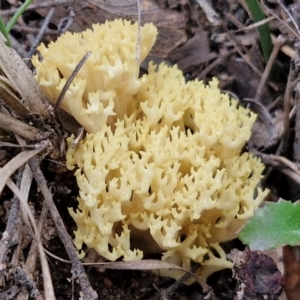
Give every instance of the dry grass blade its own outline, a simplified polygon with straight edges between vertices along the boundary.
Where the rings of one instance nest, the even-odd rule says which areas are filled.
[[[50,116],[43,103],[46,103],[46,99],[40,88],[34,78],[31,72],[22,60],[15,50],[6,46],[4,37],[1,33],[0,38],[0,68],[8,78],[11,84],[14,88],[21,96],[24,102],[29,108],[33,112],[38,114],[45,118],[49,118]]]
[[[55,300],[55,297],[52,282],[49,268],[46,257],[38,231],[37,227],[35,223],[35,220],[28,205],[26,200],[18,188],[11,179],[8,179],[7,182],[8,187],[12,190],[17,197],[18,197],[22,204],[22,207],[25,209],[28,216],[31,222],[32,226],[34,230],[35,236],[34,236],[37,242],[39,251],[41,264],[42,268],[45,298],[47,300]]]
[[[19,154],[12,159],[1,169],[0,170],[0,194],[1,194],[4,187],[6,185],[9,178],[17,169],[26,163],[29,159],[33,157],[37,154],[45,149],[48,145],[47,143],[42,143],[38,148],[34,150],[24,151]]]
[[[11,108],[14,113],[19,117],[23,119],[27,119],[31,112],[23,105],[15,94],[12,88],[8,82],[7,78],[0,76],[0,101],[3,101],[7,106]]]
[[[30,168],[28,164],[26,164],[23,172],[21,181],[20,190],[23,196],[25,201],[28,202],[28,198],[30,190],[33,177],[33,173],[32,173]],[[21,209],[21,212],[24,223],[27,225],[30,230],[31,228],[30,223],[28,219],[28,215],[27,214],[26,209]]]

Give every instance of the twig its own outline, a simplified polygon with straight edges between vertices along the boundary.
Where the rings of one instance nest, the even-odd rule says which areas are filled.
[[[237,30],[236,30],[232,33],[238,33],[242,31],[249,31],[269,22],[275,19],[275,18],[276,17],[273,16],[269,17],[260,21],[254,23],[249,25],[249,26],[244,27],[244,23],[242,27]],[[232,22],[232,19],[231,20]]]
[[[16,299],[16,297],[20,290],[16,285],[14,285],[4,292],[3,291],[0,295],[0,300],[11,300]]]
[[[68,8],[68,16],[62,19],[57,26],[58,29],[61,34],[65,33],[71,27],[74,22],[75,16],[76,16],[74,10],[72,8]]]
[[[289,57],[293,59],[295,55],[295,51],[291,46],[287,45],[282,45],[280,49],[282,53],[283,53]],[[271,36],[273,44],[275,44],[277,40],[277,37],[273,34],[271,34]]]
[[[300,172],[297,166],[292,162],[286,158],[281,156],[275,155],[270,154],[270,155],[259,152],[254,150],[254,154],[262,158],[264,164],[265,164],[274,168],[275,168],[283,173],[292,179],[299,185],[300,183]]]
[[[0,127],[12,132],[32,141],[35,141],[39,140],[43,138],[43,136],[42,132],[38,129],[12,117],[4,114],[5,113],[0,112]]]
[[[30,296],[36,299],[41,299],[39,290],[38,290],[36,285],[35,283],[30,276],[25,270],[20,267],[17,267],[14,271],[14,279],[19,282],[24,286],[25,286]]]
[[[296,111],[295,130],[295,137],[293,145],[293,157],[295,161],[299,163],[300,161],[300,82],[298,81],[296,85],[295,92],[295,101],[296,99],[295,107]]]
[[[97,294],[92,288],[89,281],[82,264],[79,259],[76,251],[73,244],[72,240],[67,232],[63,222],[57,209],[55,205],[50,191],[47,186],[47,183],[42,172],[41,172],[38,159],[33,158],[29,163],[34,175],[36,181],[43,196],[45,200],[52,217],[57,229],[59,237],[63,243],[70,260],[72,264],[73,270],[73,276],[77,277],[82,291],[84,295],[85,299],[90,300],[98,298]]]
[[[33,55],[36,50],[37,47],[40,43],[46,31],[54,13],[55,9],[56,8],[51,8],[44,20],[43,23],[43,24],[40,29],[38,34],[35,39],[33,44],[32,44],[27,57],[29,58]]]
[[[66,82],[58,98],[54,108],[54,114],[57,122],[60,124],[62,123],[60,117],[60,111],[59,109],[64,98],[66,93],[74,79],[80,70],[83,65],[92,53],[90,50],[89,52],[87,52],[79,62]]]
[[[15,148],[22,148],[27,150],[32,149],[36,149],[36,145],[27,145],[24,147],[21,146],[17,144],[15,144],[8,142],[4,142],[0,141],[0,148],[6,147]]]
[[[279,51],[280,51],[281,47],[285,41],[283,37],[280,35],[279,35],[276,42],[274,46],[271,54],[269,58],[266,66],[261,78],[259,85],[257,89],[257,92],[255,96],[255,101],[260,102],[260,99],[264,88],[267,82],[273,65]]]
[[[284,112],[283,127],[283,131],[281,143],[280,148],[280,154],[284,156],[285,156],[288,151],[289,147],[289,143],[290,133],[289,128],[290,124],[290,120],[289,115],[290,113],[294,87],[296,78],[297,78],[297,69],[296,65],[297,55],[292,61],[291,59],[290,68],[290,69],[286,86],[284,98]]]

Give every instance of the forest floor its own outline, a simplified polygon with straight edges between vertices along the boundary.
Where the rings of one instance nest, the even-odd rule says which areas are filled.
[[[288,167],[284,161],[272,160],[271,155],[287,158],[296,169],[299,162],[298,145],[300,140],[296,129],[299,124],[299,91],[293,89],[288,83],[288,77],[298,78],[297,63],[298,51],[297,44],[300,34],[296,26],[300,17],[297,13],[297,1],[261,1],[272,35],[274,47],[268,65],[265,61],[257,29],[251,17],[245,0],[208,1],[184,0],[140,0],[141,23],[152,22],[157,26],[159,33],[157,41],[147,61],[142,64],[143,72],[147,72],[148,60],[158,63],[163,61],[170,65],[177,64],[184,73],[186,80],[198,79],[207,83],[214,77],[218,78],[220,89],[254,110],[260,116],[254,127],[248,150],[254,149],[263,154],[262,158],[267,167],[262,185],[270,190],[268,201],[276,201],[281,198],[294,202],[299,199],[300,185],[291,172],[281,172]],[[269,275],[258,272],[268,272],[268,264],[263,271],[250,266],[249,277],[258,276],[263,285],[255,298],[238,293],[244,285],[252,285],[244,278],[234,279],[231,270],[227,269],[214,274],[206,280],[208,285],[196,283],[189,285],[184,283],[187,278],[176,281],[172,279],[159,277],[150,271],[143,270],[143,264],[135,270],[121,269],[100,269],[94,266],[85,266],[86,280],[100,299],[248,299],[281,299],[297,300],[300,293],[299,247],[285,247],[264,253],[250,254],[244,245],[237,239],[224,245],[227,252],[237,249],[254,257],[266,254],[273,258],[273,262],[284,275],[284,292],[279,295],[273,294],[274,283],[267,280]],[[11,32],[12,46],[33,71],[28,59],[36,53],[36,46],[41,42],[48,43],[67,31],[81,31],[96,23],[122,18],[136,21],[138,17],[136,1],[89,0],[81,1],[48,1],[36,0],[19,19]],[[32,234],[22,219],[17,199],[6,186],[2,192],[0,200],[0,288],[0,299],[44,299],[43,278],[36,245],[32,247]],[[70,264],[67,247],[54,217],[45,207],[45,196],[41,191],[40,183],[33,182],[29,190],[28,203],[37,223],[41,224],[41,237],[44,248],[55,256],[47,255],[56,299],[80,299],[83,284]],[[47,156],[40,165],[51,191],[55,205],[67,231],[72,238],[76,225],[66,208],[77,206],[78,187],[72,172],[66,169],[63,156],[54,161]],[[21,152],[20,148],[0,144],[0,168],[4,166]],[[6,23],[21,4],[18,0],[1,0],[0,13]],[[2,142],[17,143],[14,135],[4,131],[0,133]],[[91,252],[84,262],[102,261]],[[11,178],[18,183],[23,173],[18,170]],[[4,233],[10,232],[13,236],[8,245]],[[245,271],[247,263],[252,259],[248,258],[244,265]],[[288,11],[286,5],[294,5]]]

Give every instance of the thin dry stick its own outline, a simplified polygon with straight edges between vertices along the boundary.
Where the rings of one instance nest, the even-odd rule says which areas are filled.
[[[89,51],[84,56],[79,62],[66,82],[58,98],[54,108],[54,114],[57,121],[58,122],[61,124],[62,123],[60,117],[60,111],[59,109],[64,98],[66,93],[74,79],[82,67],[83,65],[92,53],[93,52]]]
[[[75,17],[76,16],[74,11],[73,9],[68,7],[68,15],[67,17],[62,19],[57,26],[60,33],[62,34],[66,32],[72,25],[74,23]]]
[[[296,99],[295,107],[296,111],[295,130],[295,137],[293,145],[293,157],[295,161],[299,163],[300,161],[300,82],[298,81],[296,85],[295,92],[295,101]]]
[[[45,30],[46,31],[54,13],[55,9],[56,8],[51,8],[43,22],[43,24],[40,29],[38,34],[35,39],[33,44],[32,44],[27,57],[29,58],[33,55],[36,50],[37,47],[40,43],[42,39],[45,34]]]
[[[32,141],[36,141],[41,139],[43,136],[42,132],[38,129],[12,117],[0,112],[0,127],[12,132]]]
[[[295,164],[286,158],[281,156],[275,155],[270,154],[270,155],[255,151],[255,155],[256,155],[262,158],[264,164],[265,164],[274,168],[275,168],[289,177],[295,181],[299,186],[300,182],[300,172],[296,164]]]
[[[268,78],[275,60],[279,51],[280,51],[281,47],[285,41],[283,37],[280,35],[279,35],[275,44],[272,51],[265,69],[262,75],[259,86],[258,85],[257,92],[255,97],[255,101],[260,102],[260,99],[264,88],[268,80]]]
[[[280,147],[279,152],[282,156],[285,156],[289,149],[290,127],[289,129],[290,124],[290,120],[289,116],[291,108],[291,104],[293,97],[294,83],[297,78],[298,73],[296,69],[295,62],[296,58],[291,61],[290,65],[290,69],[286,86],[284,98],[284,114],[283,131],[281,143]]]
[[[77,277],[82,291],[84,295],[85,299],[89,300],[98,299],[97,293],[93,290],[91,286],[82,264],[78,257],[77,253],[70,236],[67,232],[63,222],[57,209],[55,205],[50,191],[48,188],[47,183],[43,174],[39,167],[39,163],[38,159],[34,158],[29,162],[29,164],[34,174],[35,179],[40,190],[45,200],[47,205],[57,229],[59,237],[63,243],[70,260],[72,264],[73,271],[73,276]]]
[[[240,27],[239,29],[234,31],[233,34],[238,33],[242,31],[249,31],[267,23],[275,19],[275,18],[276,17],[272,16],[257,22],[246,27],[244,27],[244,23],[241,29]]]
[[[14,271],[14,280],[22,284],[22,286],[25,286],[30,296],[31,297],[38,300],[42,300],[41,294],[36,285],[36,283],[32,278],[29,273],[25,272],[27,271],[23,269],[21,267],[17,267]],[[48,300],[47,297],[46,300]],[[54,297],[53,300],[55,299]]]

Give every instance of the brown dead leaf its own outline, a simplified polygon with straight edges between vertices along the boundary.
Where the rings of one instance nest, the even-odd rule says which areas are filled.
[[[13,89],[18,92],[21,96],[24,102],[33,113],[37,113],[45,118],[49,118],[50,116],[43,103],[46,103],[47,101],[40,87],[35,80],[30,70],[23,61],[16,51],[5,44],[5,39],[1,33],[0,36],[0,49],[1,53],[0,58],[0,66],[2,71],[8,79]]]
[[[191,68],[201,64],[206,63],[211,60],[218,55],[210,50],[209,41],[207,32],[202,31],[198,33],[193,37],[186,42],[183,46],[175,49],[171,52],[169,56],[170,60],[176,62],[181,70],[187,71]]]
[[[185,42],[187,38],[185,33],[186,19],[184,15],[178,12],[160,8],[157,3],[152,0],[140,0],[141,21],[143,25],[145,22],[152,22],[157,26],[159,33],[155,44],[150,54],[151,56],[162,57],[167,57],[170,52],[181,44]],[[138,17],[136,0],[122,0],[118,1],[112,0],[88,0],[86,1],[74,1],[72,8],[75,13],[74,21],[69,30],[77,32],[90,27],[94,23],[103,23],[107,20],[112,20],[118,18],[128,19],[130,20],[137,21]],[[59,25],[62,21],[68,17],[68,11],[67,7],[58,7],[55,11],[52,21],[54,24]],[[42,9],[38,11],[43,15],[46,15],[50,9]],[[38,4],[44,2],[43,0],[36,0],[34,4]]]

